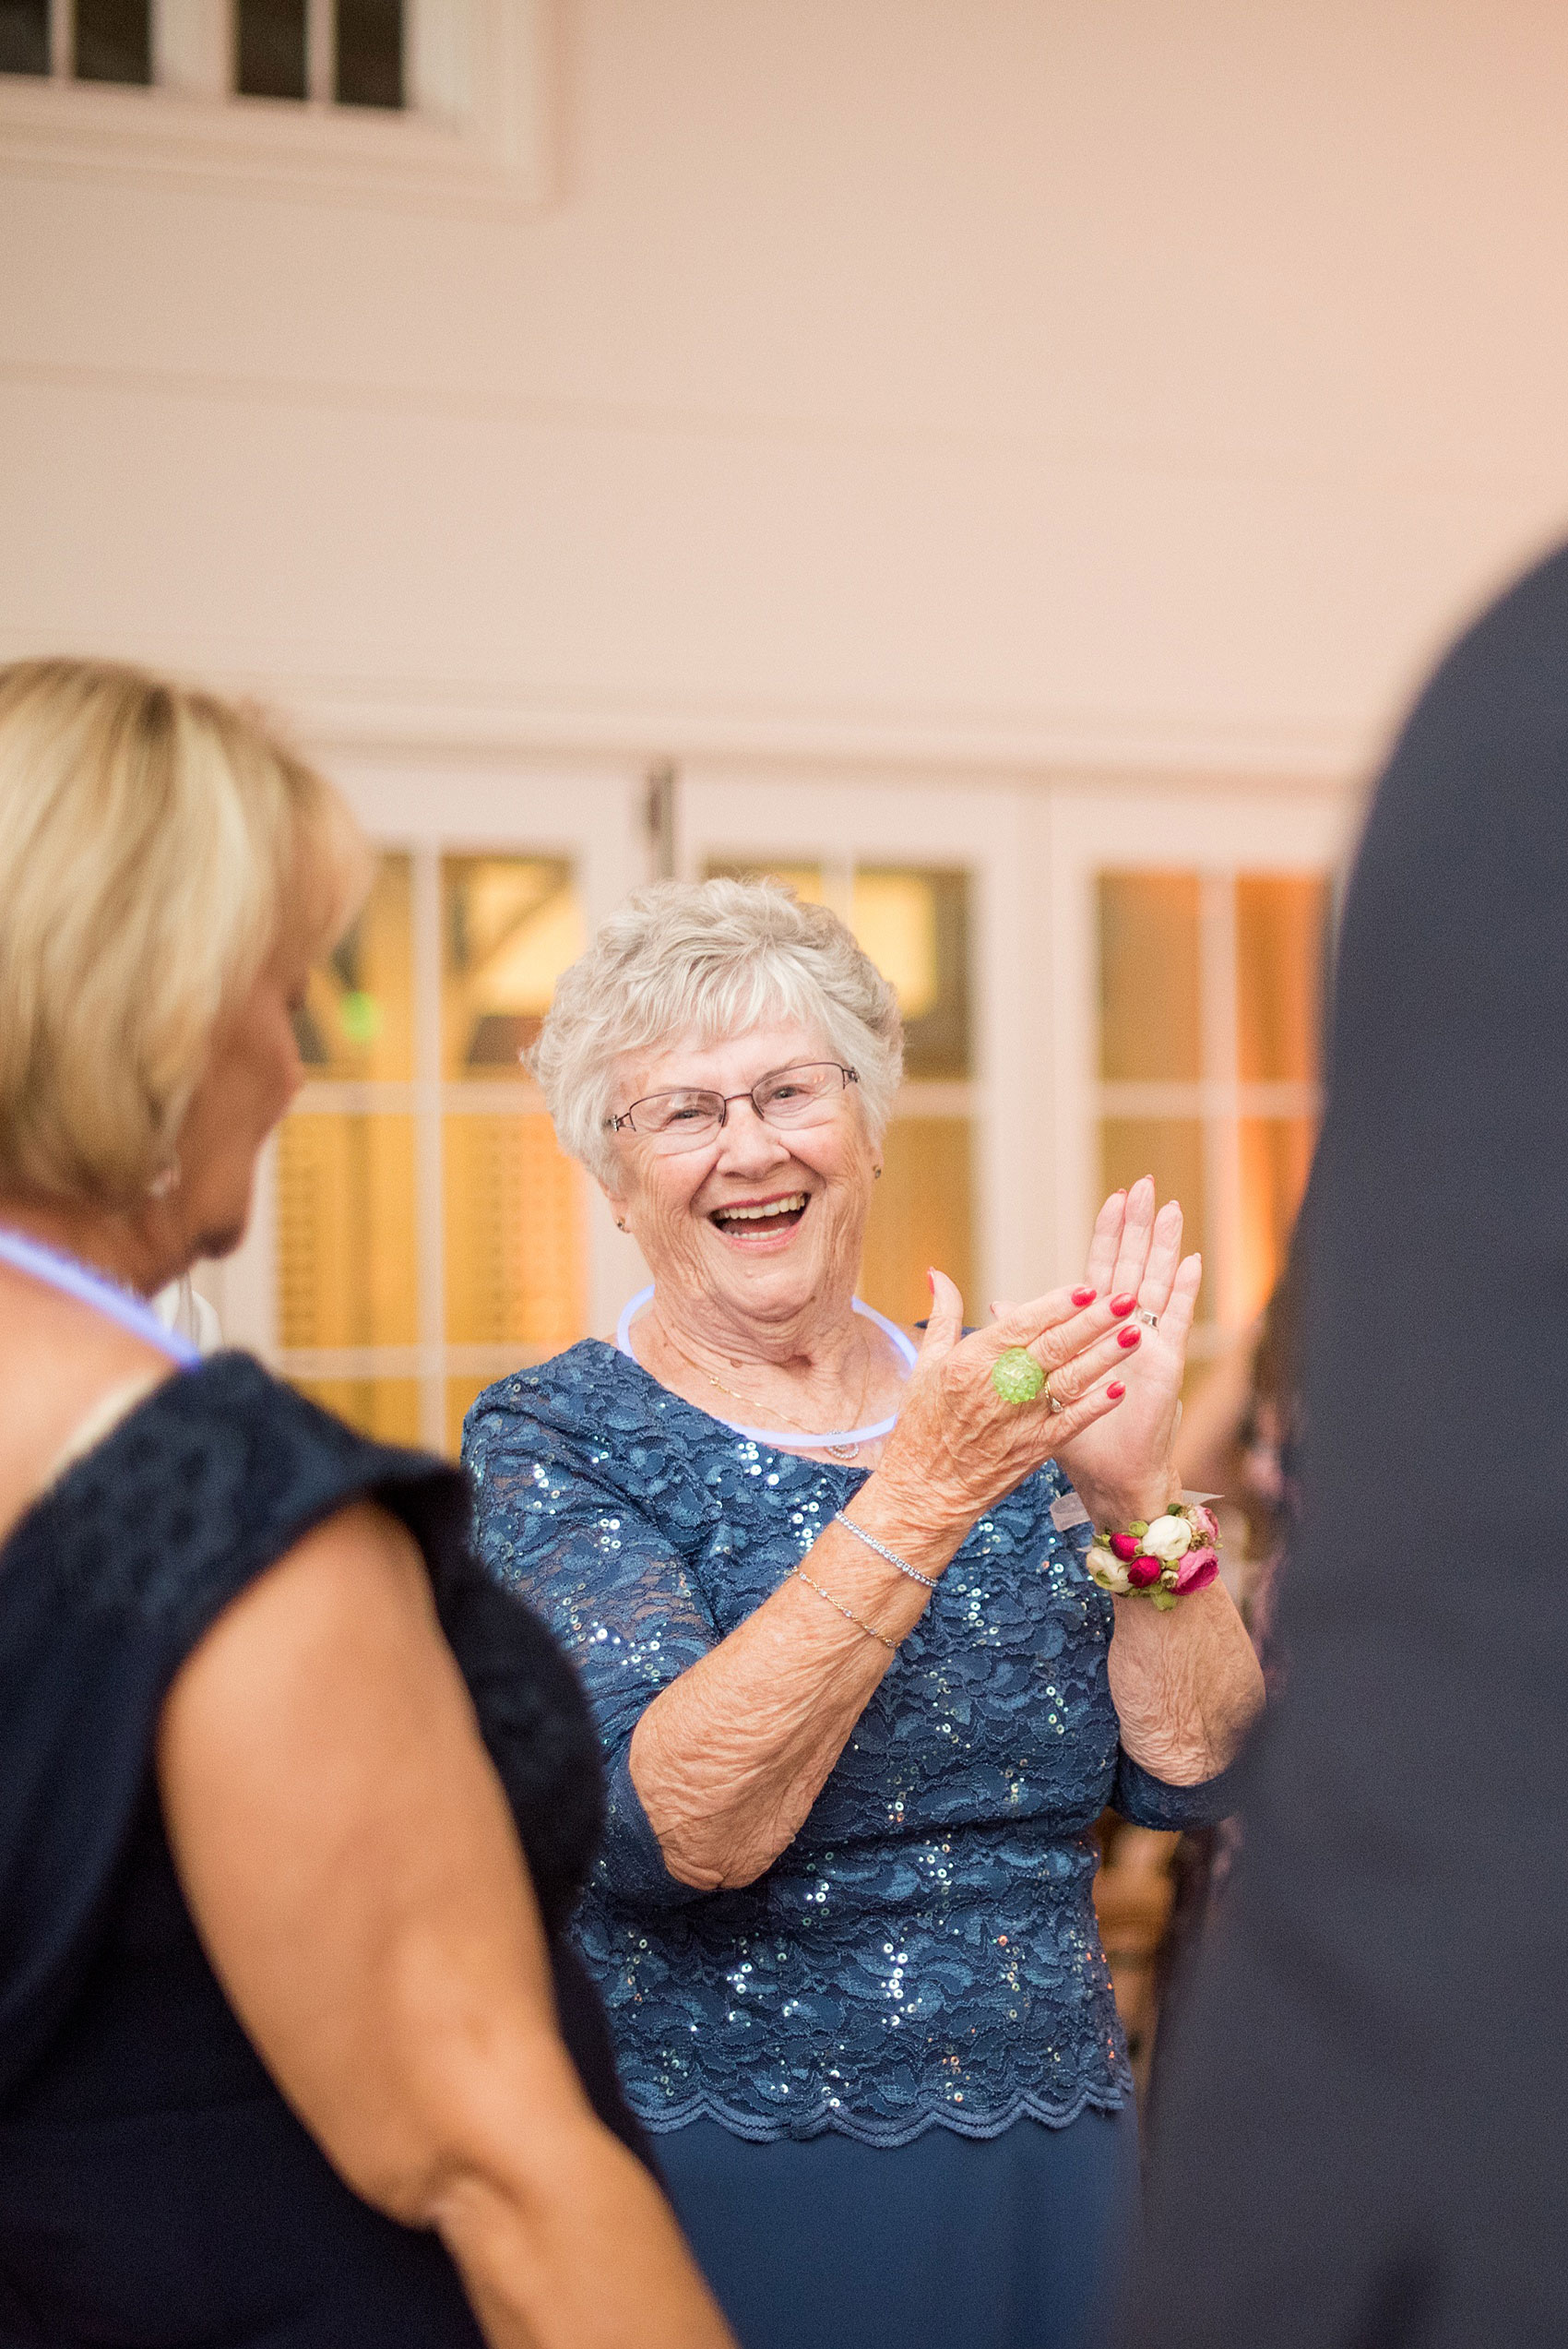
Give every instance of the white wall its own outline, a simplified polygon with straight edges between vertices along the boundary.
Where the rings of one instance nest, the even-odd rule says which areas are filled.
[[[1445,629],[1568,514],[1568,312],[1558,285],[1568,233],[1568,13],[1550,0],[564,0],[560,20],[555,197],[526,214],[291,197],[215,177],[181,181],[0,161],[0,656],[44,647],[119,650],[268,690],[320,738],[591,746],[1324,776],[1359,771]]]

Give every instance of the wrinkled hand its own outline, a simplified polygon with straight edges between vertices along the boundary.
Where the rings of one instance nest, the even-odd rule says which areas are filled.
[[[1056,1457],[1099,1526],[1118,1526],[1156,1514],[1181,1486],[1171,1460],[1190,1331],[1202,1276],[1202,1259],[1196,1253],[1181,1258],[1183,1212],[1175,1199],[1156,1211],[1155,1184],[1147,1176],[1105,1201],[1095,1224],[1085,1279],[1101,1298],[1135,1296],[1137,1310],[1159,1316],[1158,1329],[1141,1325],[1143,1342],[1130,1357],[1124,1402],[1112,1418],[1089,1424],[1057,1449]]]
[[[978,1517],[1044,1463],[1126,1407],[1111,1391],[1143,1348],[1129,1320],[1131,1301],[1118,1314],[1104,1282],[1087,1306],[1074,1301],[1085,1292],[1056,1291],[1026,1305],[1001,1310],[991,1328],[963,1338],[963,1301],[956,1287],[944,1274],[934,1272],[932,1313],[875,1480],[885,1493],[900,1496],[923,1522],[965,1534]],[[1028,1404],[1007,1403],[992,1384],[992,1368],[1002,1354],[1014,1347],[1027,1351],[1045,1372],[1059,1410],[1053,1412],[1043,1390]]]

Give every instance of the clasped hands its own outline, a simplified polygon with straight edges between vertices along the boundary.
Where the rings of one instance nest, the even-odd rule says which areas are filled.
[[[1119,1525],[1158,1513],[1180,1487],[1171,1461],[1186,1352],[1203,1267],[1197,1254],[1182,1258],[1182,1210],[1174,1199],[1157,1211],[1154,1183],[1146,1177],[1107,1199],[1095,1223],[1083,1284],[1020,1305],[996,1303],[991,1326],[963,1338],[963,1301],[954,1282],[938,1270],[932,1274],[933,1305],[922,1348],[877,1475],[885,1488],[909,1484],[928,1524],[934,1517],[962,1535],[978,1517],[1051,1458],[1057,1460],[1098,1526]],[[991,1381],[996,1361],[1012,1348],[1027,1351],[1047,1375],[1051,1393],[1021,1406],[1004,1402]]]

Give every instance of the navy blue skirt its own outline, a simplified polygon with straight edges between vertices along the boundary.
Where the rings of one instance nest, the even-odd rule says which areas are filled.
[[[969,2140],[938,2126],[902,2149],[880,2150],[837,2134],[753,2144],[706,2120],[659,2137],[657,2152],[685,2233],[744,2349],[1099,2349],[1111,2330],[1122,2278],[1137,2236],[1139,2184],[1136,2112],[1131,2107],[1111,2114],[1089,2110],[1063,2129],[1024,2119],[991,2140]]]

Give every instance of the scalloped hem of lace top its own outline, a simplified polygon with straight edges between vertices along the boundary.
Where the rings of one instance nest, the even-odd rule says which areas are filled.
[[[646,2102],[628,2090],[628,2099],[645,2128],[659,2136],[703,2120],[713,2121],[741,2139],[756,2143],[807,2139],[834,2132],[879,2149],[897,2150],[938,2127],[972,2140],[994,2140],[1019,2120],[1031,2119],[1053,2128],[1066,2128],[1090,2108],[1110,2112],[1123,2109],[1134,2094],[1131,2073],[1119,2067],[1115,2089],[1083,2090],[1070,2103],[1057,2105],[1029,2095],[1016,2097],[1001,2112],[960,2116],[949,2106],[922,2105],[913,2116],[900,2123],[879,2122],[820,2102],[814,2109],[769,2123],[750,2113],[742,2113],[708,2094],[693,2097],[677,2106]]]

